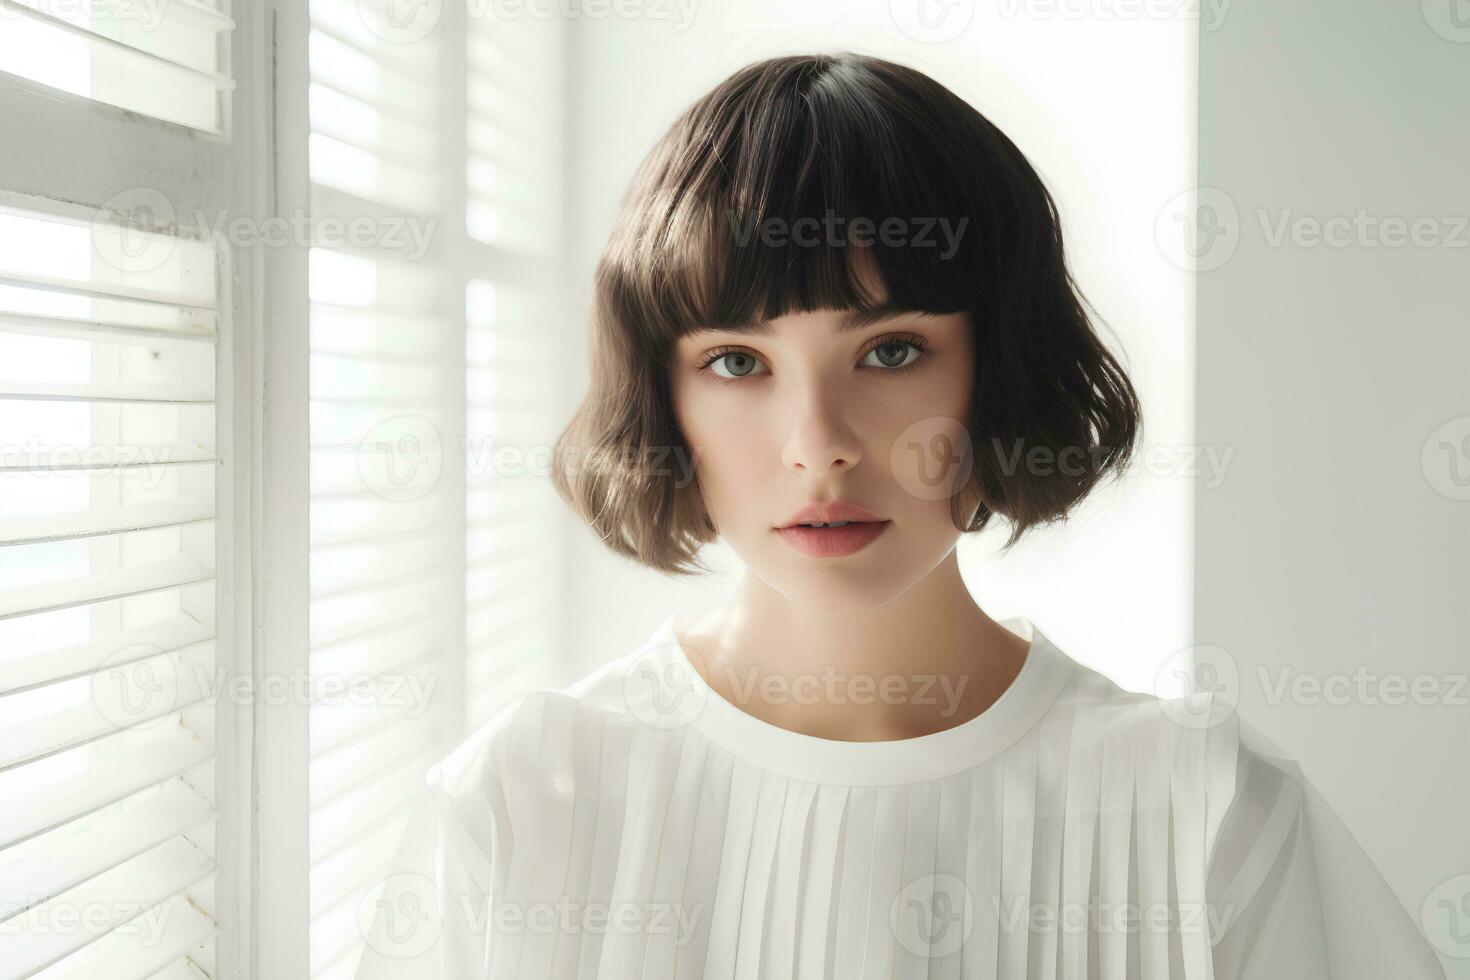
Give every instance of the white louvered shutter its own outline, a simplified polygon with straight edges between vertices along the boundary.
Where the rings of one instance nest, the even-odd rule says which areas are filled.
[[[230,140],[234,22],[227,9],[192,0],[140,4],[0,1],[0,344],[0,978],[143,980],[244,975],[243,866],[248,710],[218,695],[238,664],[235,631],[247,604],[237,567],[244,511],[234,450],[237,386],[232,341],[241,280],[231,246],[207,233],[209,216],[236,210],[237,153]]]
[[[0,977],[143,978],[191,962],[208,975],[213,968],[216,848],[215,709],[209,698],[216,685],[216,481],[220,460],[216,439],[215,386],[221,328],[218,256],[208,244],[7,207],[0,210],[0,572],[0,909]]]
[[[235,25],[222,0],[27,0],[0,0],[0,67],[12,74],[127,110],[210,133],[222,133],[226,128],[228,97],[234,86],[229,67],[230,34]]]

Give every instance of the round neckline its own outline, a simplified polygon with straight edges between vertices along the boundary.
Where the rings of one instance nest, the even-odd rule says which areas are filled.
[[[713,741],[762,768],[808,782],[868,786],[903,784],[937,779],[979,765],[1018,742],[1052,704],[1065,682],[1067,659],[1027,617],[1011,617],[999,623],[1030,643],[1020,671],[997,699],[983,711],[958,725],[928,734],[895,740],[855,741],[830,739],[782,728],[742,710],[708,685],[679,639],[675,626],[678,613],[671,613],[660,626],[653,641],[677,661],[701,705],[689,722]]]

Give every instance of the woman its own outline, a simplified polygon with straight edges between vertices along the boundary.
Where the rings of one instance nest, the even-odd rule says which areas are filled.
[[[773,58],[738,72],[688,109],[645,162],[597,272],[592,391],[558,444],[556,486],[613,551],[674,575],[697,572],[700,547],[722,536],[749,569],[730,604],[692,622],[672,614],[646,642],[563,692],[541,691],[503,712],[437,767],[396,871],[376,898],[362,976],[531,977],[1339,977],[1443,977],[1437,959],[1355,842],[1291,763],[1207,692],[1169,701],[1129,692],[1074,661],[1027,621],[997,624],[970,598],[955,561],[958,536],[1003,518],[1012,544],[1033,526],[1062,519],[1097,483],[1125,467],[1139,432],[1139,404],[1124,371],[1095,335],[1066,269],[1055,205],[1023,154],[979,113],[920,72],[872,58],[841,55]]]

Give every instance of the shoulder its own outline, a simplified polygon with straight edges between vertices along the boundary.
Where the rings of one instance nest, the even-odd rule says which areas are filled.
[[[1108,676],[1061,653],[1066,678],[1049,713],[1051,722],[1070,728],[1071,766],[1089,773],[1106,784],[1098,790],[1099,806],[1136,813],[1142,809],[1166,813],[1176,835],[1189,834],[1208,867],[1216,855],[1222,830],[1230,813],[1265,806],[1268,789],[1280,789],[1283,773],[1300,771],[1268,744],[1221,693],[1205,690],[1169,697],[1123,688]],[[1270,801],[1283,807],[1295,802],[1287,795]]]
[[[1170,862],[1195,868],[1179,880],[1204,886],[1217,978],[1327,974],[1329,956],[1332,976],[1441,978],[1432,948],[1371,858],[1315,786],[1301,764],[1218,693],[1208,691],[1168,698],[1125,690],[1097,672],[1073,662],[1052,711],[1052,724],[1070,719],[1071,766],[1101,776],[1100,798],[1105,820],[1121,811],[1156,829],[1168,827]]]
[[[1249,721],[1235,719],[1236,742],[1234,786],[1208,869],[1208,895],[1221,927],[1215,937],[1218,977],[1273,975],[1320,959],[1324,976],[1330,959],[1331,975],[1355,978],[1401,977],[1428,980],[1445,976],[1432,946],[1373,859],[1298,763]]]
[[[616,657],[567,686],[537,690],[511,702],[467,736],[429,771],[428,782],[469,826],[485,826],[494,821],[514,820],[520,811],[545,814],[558,805],[569,805],[574,797],[585,797],[631,750],[633,742],[650,740],[666,733],[642,721],[640,674],[657,669],[667,660],[652,639]]]

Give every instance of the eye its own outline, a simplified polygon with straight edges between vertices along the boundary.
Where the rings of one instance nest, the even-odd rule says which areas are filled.
[[[701,367],[711,368],[716,376],[726,379],[739,379],[763,372],[759,369],[764,367],[754,355],[747,351],[735,350],[715,353]]]
[[[924,350],[920,344],[905,339],[889,338],[868,351],[861,363],[868,366],[891,370],[900,369],[910,366],[923,354]]]

